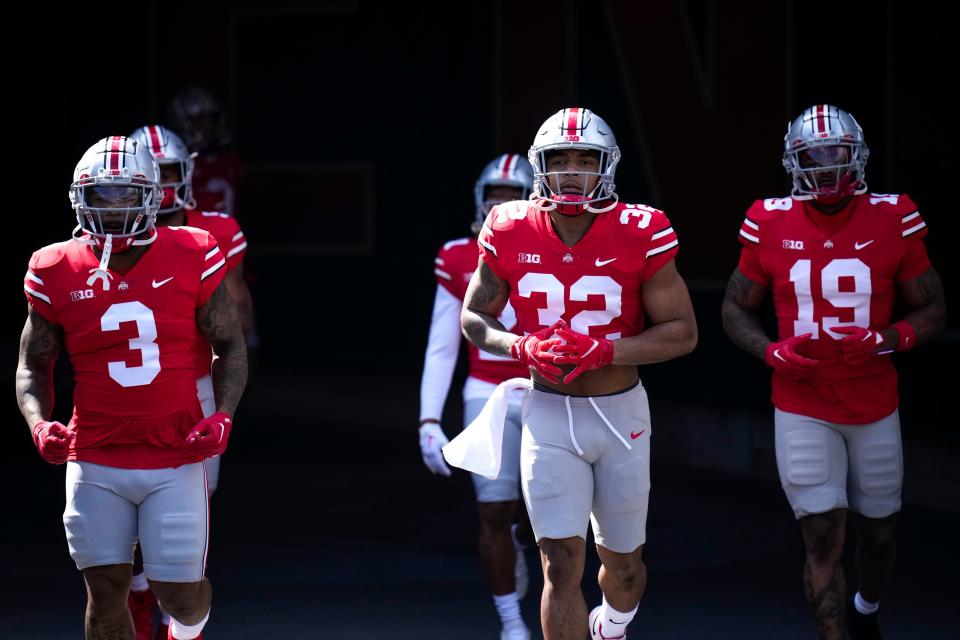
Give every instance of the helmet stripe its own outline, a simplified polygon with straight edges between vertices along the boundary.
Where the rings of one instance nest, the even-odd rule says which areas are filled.
[[[157,126],[149,126],[146,127],[149,137],[151,148],[155,157],[162,157],[162,143],[160,133]]]
[[[119,171],[120,167],[119,165],[120,161],[120,145],[123,138],[119,136],[110,137],[110,150],[108,161],[110,171]]]
[[[816,110],[816,124],[815,133],[819,134],[826,132],[825,111],[825,105],[817,105]]]
[[[515,154],[505,154],[504,159],[502,172],[502,178],[507,179],[510,177],[511,169],[514,164],[516,156]]]
[[[568,108],[567,125],[567,130],[565,135],[572,136],[579,134],[580,124],[582,117],[580,108]]]

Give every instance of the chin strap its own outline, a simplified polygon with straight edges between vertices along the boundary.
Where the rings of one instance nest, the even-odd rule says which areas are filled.
[[[544,212],[548,212],[553,210],[557,208],[557,203],[550,201],[538,196],[531,196],[530,201],[532,206],[537,209]],[[551,202],[549,206],[543,205],[547,202]]]
[[[158,235],[157,231],[154,226],[151,230],[151,234],[145,239],[136,239],[131,242],[131,246],[143,246],[148,245],[152,243],[157,239]]]
[[[102,280],[102,287],[104,291],[108,291],[111,287],[110,281],[113,277],[107,270],[107,268],[112,251],[112,244],[113,238],[112,234],[107,234],[105,240],[99,265],[95,268],[90,270],[91,275],[87,281],[87,285],[92,287],[98,280]]]
[[[601,208],[595,208],[588,204],[584,207],[586,211],[597,213],[602,213],[607,212],[611,210],[616,207],[619,201],[619,195],[613,192],[612,197],[612,202],[609,206]]]

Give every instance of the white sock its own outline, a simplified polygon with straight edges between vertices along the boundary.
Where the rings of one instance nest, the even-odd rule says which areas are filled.
[[[149,590],[149,584],[146,578],[144,573],[140,573],[132,576],[131,586],[131,590],[135,592],[143,592]]]
[[[516,550],[525,550],[528,546],[518,540],[516,533],[518,526],[517,522],[511,526],[511,536],[514,546]]]
[[[870,615],[875,613],[879,607],[879,602],[872,603],[865,600],[858,590],[854,598],[854,604],[857,611],[864,615]]]
[[[633,620],[639,606],[635,606],[632,611],[626,613],[617,611],[609,604],[604,596],[599,614],[600,624],[602,624],[602,632],[604,637],[613,638],[624,636],[627,625]]]
[[[524,625],[521,615],[520,608],[520,600],[517,592],[513,592],[505,595],[494,595],[493,597],[496,608],[500,618],[502,627],[505,628]]]
[[[210,612],[209,610],[200,622],[195,625],[186,625],[171,617],[170,627],[173,637],[178,640],[192,640],[198,637],[209,618]]]

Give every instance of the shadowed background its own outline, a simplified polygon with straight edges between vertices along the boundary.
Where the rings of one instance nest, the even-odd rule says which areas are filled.
[[[168,100],[184,84],[205,84],[223,101],[246,169],[236,211],[247,236],[261,344],[216,497],[210,571],[218,595],[209,637],[254,637],[257,621],[272,620],[293,637],[317,637],[324,631],[411,638],[432,627],[440,637],[492,637],[497,626],[473,551],[476,520],[468,477],[432,478],[422,465],[416,441],[418,386],[433,294],[432,260],[441,242],[468,234],[475,176],[498,152],[525,152],[542,120],[564,106],[588,106],[611,124],[624,155],[615,180],[622,199],[665,209],[681,239],[678,267],[691,288],[702,336],[696,353],[678,361],[642,368],[657,430],[648,552],[652,584],[637,623],[668,637],[693,637],[702,632],[812,635],[800,587],[801,540],[775,476],[768,369],[730,344],[719,325],[719,307],[725,281],[737,262],[739,222],[753,198],[786,196],[790,183],[779,162],[786,122],[812,103],[833,103],[858,117],[872,153],[866,176],[873,192],[911,194],[930,227],[927,247],[951,300],[956,290],[955,207],[947,159],[952,156],[953,102],[945,98],[955,48],[949,23],[915,3],[863,1],[827,6],[796,2],[630,1],[483,2],[409,5],[345,2],[149,2],[123,13],[101,8],[58,19],[36,15],[11,26],[32,34],[44,55],[8,50],[22,149],[16,186],[30,198],[8,209],[13,239],[2,256],[8,304],[0,344],[11,379],[23,317],[22,274],[33,249],[66,238],[75,223],[66,195],[74,164],[96,139],[164,120]],[[948,332],[932,345],[898,356],[907,472],[900,565],[885,616],[916,637],[940,637],[959,622],[935,603],[953,593],[959,476],[955,462],[960,443],[949,397],[956,385],[957,322],[949,318]],[[6,483],[0,569],[11,591],[0,603],[2,637],[76,637],[83,597],[59,524],[63,470],[45,465],[34,452],[10,392],[0,451]],[[456,380],[444,420],[448,435],[456,433],[461,411]],[[69,411],[70,379],[61,371],[56,414],[64,420]],[[381,610],[366,627],[344,612],[362,606]],[[63,598],[56,615],[43,614],[43,594]],[[703,628],[681,613],[703,606]],[[533,624],[537,605],[529,596],[523,607]],[[24,619],[50,629],[34,633]]]

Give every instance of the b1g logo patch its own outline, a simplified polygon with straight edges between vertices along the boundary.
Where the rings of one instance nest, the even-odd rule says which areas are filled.
[[[788,240],[784,239],[782,245],[784,249],[802,250],[804,249],[804,245],[803,241],[795,240]]]
[[[84,290],[70,291],[71,301],[77,301],[85,299],[90,299],[94,298],[94,289],[88,289]]]
[[[541,264],[541,256],[538,254],[522,253],[518,253],[518,263]]]

